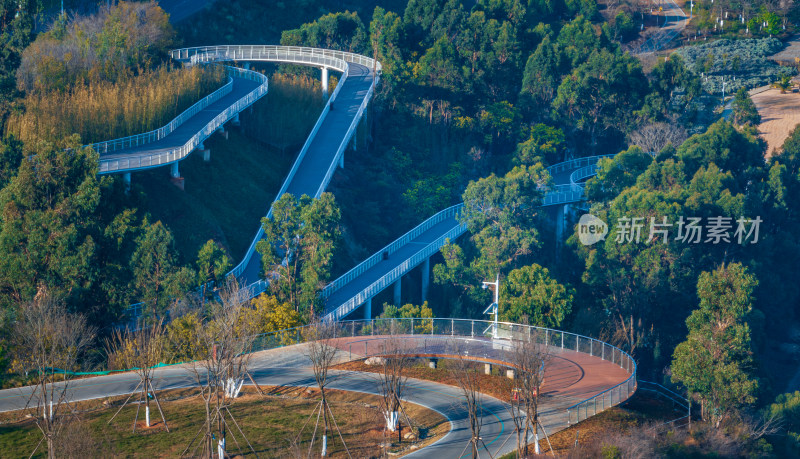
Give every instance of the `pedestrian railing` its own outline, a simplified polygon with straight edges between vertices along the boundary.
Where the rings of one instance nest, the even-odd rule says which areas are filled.
[[[457,204],[437,213],[406,233],[353,268],[346,273],[330,283],[323,289],[321,295],[323,299],[327,299],[333,293],[379,263],[386,256],[390,255],[436,225],[447,219],[454,219],[454,226],[458,226],[457,217],[458,213],[463,209],[463,204]]]
[[[495,323],[491,321],[448,318],[379,318],[368,320],[340,321],[331,324],[330,342],[353,359],[401,353],[408,355],[420,356],[461,357],[477,361],[488,361],[513,367],[513,340],[528,340],[548,346],[549,353],[578,352],[616,364],[629,375],[625,380],[607,389],[601,391],[565,409],[568,425],[579,422],[629,399],[638,388],[635,360],[624,351],[615,346],[587,336],[547,328],[503,322]],[[313,325],[308,325],[257,336],[253,351],[264,350],[306,342],[308,337],[314,336]],[[390,344],[388,340],[396,337],[403,337]]]
[[[157,129],[144,133],[116,139],[86,145],[83,147],[90,147],[96,152],[101,155],[124,149],[148,144],[164,138],[173,132],[186,121],[208,106],[231,92],[233,87],[233,77],[229,73],[226,84],[194,104],[176,117],[166,125]]]
[[[101,174],[116,173],[149,168],[168,164],[181,160],[190,154],[195,148],[233,117],[267,93],[268,89],[268,82],[267,77],[257,72],[226,66],[227,73],[231,79],[227,85],[191,107],[168,125],[158,130],[132,137],[89,145],[101,154],[99,172]],[[257,87],[225,109],[201,128],[182,145],[174,148],[157,151],[150,154],[135,154],[114,158],[104,159],[102,155],[114,151],[146,144],[163,138],[188,119],[222,97],[230,93],[234,78],[248,79],[260,83]]]

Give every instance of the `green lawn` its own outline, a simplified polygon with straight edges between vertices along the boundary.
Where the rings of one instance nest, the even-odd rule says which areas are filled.
[[[137,428],[135,435],[131,430],[136,410],[135,404],[124,408],[110,426],[108,421],[119,405],[103,408],[97,400],[81,406],[80,421],[64,431],[70,449],[61,453],[65,458],[77,450],[79,457],[179,457],[198,432],[204,422],[203,405],[199,397],[181,398],[187,396],[186,391],[162,393],[162,398],[178,398],[173,401],[162,401],[170,432],[166,432],[160,424],[147,429]],[[287,457],[291,443],[316,407],[318,394],[316,390],[290,389],[276,396],[261,397],[252,393],[237,399],[231,408],[237,422],[260,457]],[[352,457],[368,458],[380,451],[379,443],[384,442],[382,417],[377,407],[378,396],[336,391],[331,391],[330,404]],[[28,457],[41,438],[41,433],[31,421],[0,425],[0,457]],[[427,434],[424,442],[429,442],[447,432],[449,423],[439,414],[416,405],[407,404],[409,414]],[[329,441],[330,457],[347,457],[338,437]],[[307,450],[314,424],[313,418],[300,437],[300,443]],[[240,452],[233,438],[229,435],[227,439],[229,453]],[[231,426],[245,454],[248,449],[235,426]],[[161,421],[155,405],[151,403],[151,422]],[[45,450],[41,448],[35,458],[46,457]],[[399,449],[408,446],[408,442],[394,447]],[[193,447],[188,453],[200,454]],[[251,451],[246,457],[253,456]]]
[[[229,253],[236,262],[241,258],[251,242],[263,217],[274,198],[290,168],[296,151],[288,148],[285,154],[262,143],[251,139],[242,134],[240,128],[229,128],[228,140],[217,133],[204,143],[211,151],[211,161],[205,164],[201,153],[194,153],[180,163],[180,171],[185,180],[183,192],[171,182],[167,166],[132,175],[134,191],[143,193],[144,210],[150,213],[154,220],[160,220],[169,226],[174,236],[177,249],[185,262],[194,261],[201,246],[209,239],[215,239],[228,249]]]

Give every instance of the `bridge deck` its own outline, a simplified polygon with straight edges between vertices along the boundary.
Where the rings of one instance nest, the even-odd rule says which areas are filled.
[[[333,293],[327,300],[326,315],[342,304],[408,260],[449,231],[459,226],[458,221],[454,218],[448,218],[435,225],[389,255],[387,259],[381,261]],[[407,269],[413,269],[413,265]]]
[[[205,126],[221,113],[237,101],[251,92],[259,86],[259,82],[243,78],[234,77],[231,92],[210,105],[186,121],[163,139],[143,145],[122,149],[106,154],[101,154],[101,160],[111,160],[118,159],[123,160],[154,155],[178,148],[184,145]],[[154,167],[164,166],[162,164]]]
[[[329,168],[336,160],[336,153],[357,113],[362,102],[367,95],[373,79],[371,69],[357,63],[350,63],[348,76],[335,99],[333,111],[329,111],[312,141],[295,174],[286,188],[287,192],[299,197],[303,195],[315,196]],[[255,254],[250,260],[240,279],[244,285],[249,285],[259,280],[261,269],[261,257]]]

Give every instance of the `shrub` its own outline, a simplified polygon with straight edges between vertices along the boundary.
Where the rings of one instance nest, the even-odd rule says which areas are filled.
[[[53,141],[73,133],[79,133],[82,143],[90,143],[118,138],[141,133],[163,126],[198,100],[217,89],[228,79],[222,67],[199,67],[172,69],[165,65],[151,71],[144,71],[137,76],[115,83],[99,81],[77,86],[67,91],[32,92],[23,99],[24,112],[11,115],[7,123],[7,132],[15,135],[27,143],[39,139]]]
[[[85,80],[93,81],[102,80],[113,81],[130,76],[141,68],[149,69],[157,66],[159,60],[172,44],[174,33],[166,14],[154,1],[140,3],[122,2],[112,8],[102,8],[98,14],[84,17],[76,17],[70,20],[64,15],[58,19],[49,32],[40,35],[23,53],[17,75],[17,85],[22,91],[34,91],[67,90],[73,83]]]
[[[782,67],[767,57],[781,50],[783,45],[778,39],[772,38],[737,40],[722,39],[695,46],[686,46],[675,52],[683,57],[688,67],[697,73],[705,73],[703,81],[703,90],[713,94],[721,93],[724,78],[726,93],[731,94],[743,87],[748,89],[769,84],[785,75],[793,75],[797,72],[792,68]]]

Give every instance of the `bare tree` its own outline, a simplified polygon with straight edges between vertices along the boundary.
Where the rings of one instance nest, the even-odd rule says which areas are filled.
[[[42,438],[31,454],[32,457],[43,443],[46,442],[48,459],[55,458],[58,441],[66,441],[61,431],[70,423],[72,416],[69,406],[69,393],[71,372],[78,369],[80,356],[93,340],[94,330],[87,326],[84,316],[68,313],[63,304],[52,297],[45,287],[41,286],[33,300],[21,306],[14,336],[16,355],[16,362],[20,370],[31,377],[33,381],[32,390],[26,405],[42,434]]]
[[[260,390],[247,369],[251,356],[255,336],[252,321],[246,320],[249,298],[246,289],[240,288],[235,280],[231,280],[223,288],[220,295],[221,303],[212,304],[210,316],[207,322],[200,325],[196,333],[198,337],[195,354],[205,357],[191,364],[191,370],[204,402],[206,419],[202,428],[183,452],[184,456],[194,445],[196,450],[199,446],[201,457],[210,459],[215,455],[213,439],[218,438],[216,453],[219,457],[225,457],[227,433],[230,433],[240,452],[244,452],[238,440],[243,440],[255,455],[255,451],[229,409],[234,399],[238,396],[245,378],[249,378],[260,392]],[[196,446],[195,441],[202,433],[202,441]],[[234,427],[239,436],[234,434]]]
[[[544,336],[540,336],[538,329],[530,329],[525,332],[514,334],[510,351],[510,360],[515,369],[516,402],[519,406],[518,410],[525,413],[524,427],[517,432],[518,451],[524,451],[524,458],[528,453],[528,440],[530,431],[534,433],[534,454],[540,454],[539,441],[539,402],[542,388],[545,378],[545,367],[551,356],[548,347],[544,341]]]
[[[395,432],[398,426],[399,414],[402,408],[401,398],[405,389],[407,379],[406,370],[411,365],[411,357],[404,353],[402,342],[399,338],[393,337],[383,341],[383,356],[381,372],[378,376],[379,387],[382,395],[381,405],[386,423],[386,429],[391,432]]]
[[[461,390],[463,397],[460,403],[467,413],[471,434],[470,440],[464,449],[471,448],[473,459],[479,458],[479,450],[481,445],[488,453],[488,449],[481,439],[480,434],[482,426],[483,412],[482,395],[480,391],[479,373],[475,364],[462,356],[467,355],[462,342],[454,339],[448,343],[448,354],[458,356],[448,367],[451,376]]]
[[[305,338],[308,343],[307,348],[307,356],[311,362],[316,382],[320,390],[321,400],[310,416],[309,421],[317,413],[315,425],[310,442],[308,452],[309,458],[313,447],[320,418],[323,417],[323,430],[320,457],[327,457],[327,442],[330,423],[335,427],[349,458],[350,454],[326,397],[326,387],[331,381],[329,372],[330,368],[336,361],[339,350],[336,345],[336,323],[325,321],[314,323],[307,328]],[[298,441],[305,428],[305,424],[298,433]]]
[[[133,422],[133,431],[135,432],[141,405],[145,404],[145,426],[150,427],[150,393],[152,395],[168,433],[169,429],[155,389],[152,383],[155,367],[164,360],[165,354],[164,346],[165,340],[165,328],[161,319],[145,328],[134,330],[127,328],[123,331],[117,330],[107,344],[110,367],[118,369],[133,369],[140,379],[138,385],[108,422],[109,425],[128,403],[134,394],[138,394],[136,415]]]
[[[682,144],[687,139],[687,134],[685,130],[677,125],[661,122],[657,122],[642,127],[630,134],[630,139],[631,143],[640,147],[646,152],[657,153],[670,144],[676,147]]]

